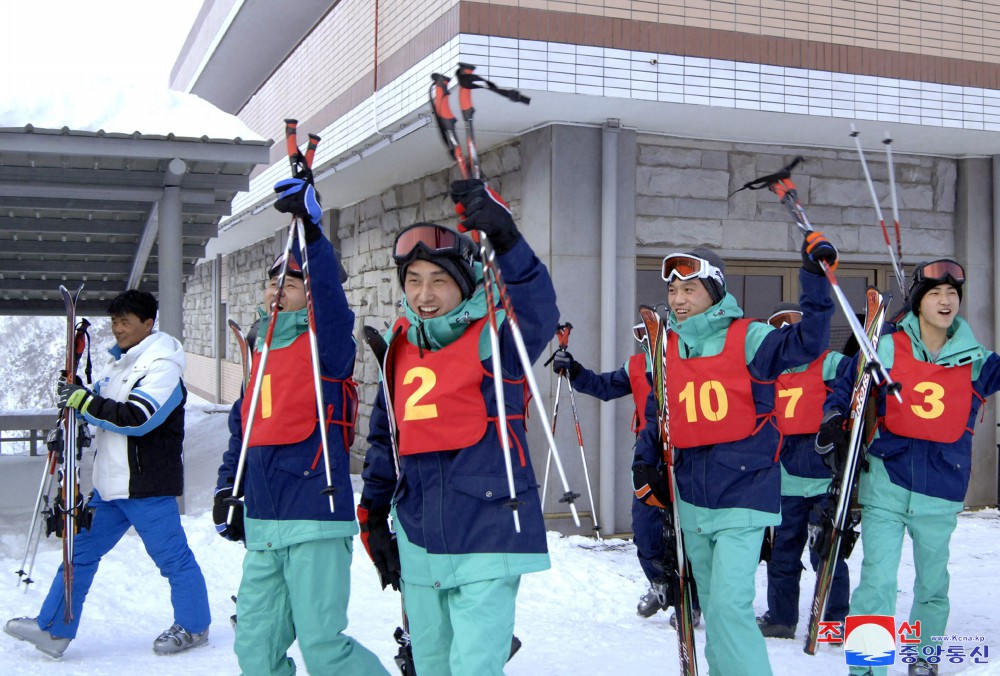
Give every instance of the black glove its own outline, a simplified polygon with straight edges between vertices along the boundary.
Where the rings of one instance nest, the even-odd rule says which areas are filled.
[[[374,509],[369,509],[364,500],[357,508],[357,513],[361,534],[361,540],[369,556],[373,562],[378,572],[382,589],[389,585],[395,590],[399,591],[400,577],[400,563],[398,545],[395,534],[390,531],[388,520],[390,510],[388,506]]]
[[[454,181],[451,185],[451,198],[456,204],[455,209],[460,218],[458,229],[462,232],[477,230],[485,232],[498,256],[508,252],[517,242],[520,236],[507,203],[483,181],[476,179]]]
[[[633,467],[633,482],[636,498],[647,505],[664,508],[671,503],[669,482],[658,469],[645,464],[640,464]]]
[[[559,375],[566,372],[571,380],[575,380],[582,370],[582,365],[575,361],[571,353],[564,349],[559,349],[552,355],[552,366],[553,372]]]
[[[244,517],[244,510],[242,504],[236,505],[233,511],[232,523],[226,524],[231,503],[225,501],[232,496],[232,487],[224,487],[217,490],[214,497],[213,512],[213,521],[220,536],[228,540],[236,542],[245,540]]]
[[[274,189],[279,198],[274,206],[279,212],[292,214],[300,218],[304,225],[306,241],[310,243],[318,239],[322,234],[321,226],[322,222],[322,208],[310,174],[309,176],[284,179],[274,184]]]
[[[91,391],[81,385],[60,381],[57,388],[58,400],[58,406],[60,409],[68,407],[76,410],[82,413],[86,413],[95,396]]]
[[[814,231],[808,233],[802,245],[801,250],[804,270],[814,274],[824,274],[818,261],[825,261],[832,271],[836,269],[838,262],[838,253],[836,248],[825,236],[822,232]]]
[[[846,429],[846,420],[839,411],[833,410],[826,414],[821,424],[815,440],[815,451],[822,456],[823,461],[831,470],[835,476],[839,473],[845,462],[849,443],[849,434]]]

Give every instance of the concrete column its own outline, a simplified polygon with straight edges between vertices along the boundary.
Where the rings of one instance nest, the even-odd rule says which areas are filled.
[[[159,325],[160,329],[183,342],[183,315],[182,282],[183,265],[182,252],[182,211],[180,181],[187,168],[183,161],[176,158],[170,162],[164,188],[164,193],[158,204],[158,228],[157,241],[158,245]]]
[[[993,292],[996,275],[993,254],[995,233],[993,160],[989,158],[970,158],[959,161],[956,191],[955,218],[955,244],[956,258],[965,266],[967,279],[964,289],[961,315],[968,321],[979,342],[991,349],[995,347],[997,338],[993,327],[997,301]],[[995,397],[991,397],[984,406],[983,421],[977,425],[977,433],[973,438],[972,478],[965,502],[969,506],[995,505],[997,501],[997,428],[989,422],[996,419]]]

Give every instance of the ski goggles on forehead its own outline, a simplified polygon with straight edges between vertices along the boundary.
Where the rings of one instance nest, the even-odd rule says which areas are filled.
[[[641,343],[647,340],[647,332],[645,324],[639,323],[632,327],[633,335],[636,341]]]
[[[286,257],[285,253],[281,253],[275,260],[268,270],[268,279],[274,278],[280,274],[281,268],[284,263]],[[302,279],[303,275],[301,268],[298,262],[294,257],[289,257],[286,276],[294,277]]]
[[[802,317],[802,313],[797,311],[781,311],[773,314],[768,318],[767,322],[772,326],[776,328],[780,328],[786,325],[791,325],[800,322]]]
[[[430,254],[452,254],[459,257],[467,257],[469,253],[464,246],[459,233],[436,225],[428,224],[417,224],[404,230],[397,235],[393,248],[393,258],[397,264],[406,263],[418,248]]]
[[[965,272],[963,267],[958,263],[951,260],[944,259],[931,262],[923,265],[916,269],[914,273],[914,281],[919,283],[925,281],[935,281],[943,283],[964,284],[965,280]]]
[[[721,270],[704,259],[689,254],[673,253],[663,258],[661,275],[664,281],[668,283],[675,280],[684,281],[695,279],[715,279],[724,284],[724,277]]]

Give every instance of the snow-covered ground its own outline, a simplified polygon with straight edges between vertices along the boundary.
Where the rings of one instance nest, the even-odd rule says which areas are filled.
[[[243,548],[218,537],[211,520],[211,496],[218,460],[227,442],[226,415],[211,405],[191,403],[187,419],[187,516],[182,517],[192,546],[207,578],[214,616],[209,646],[172,657],[156,657],[150,648],[154,638],[172,623],[167,587],[133,531],[105,558],[89,595],[78,636],[60,662],[49,659],[29,645],[0,633],[0,669],[4,675],[70,674],[79,675],[136,674],[183,675],[239,673],[232,650],[233,634],[228,618],[235,609],[230,597],[238,589]],[[663,613],[645,621],[635,614],[635,603],[646,588],[631,542],[605,541],[606,548],[596,547],[593,539],[549,533],[549,544],[553,565],[550,571],[524,576],[519,597],[516,633],[524,644],[505,672],[511,675],[591,675],[677,671],[676,637]],[[1000,547],[1000,516],[995,509],[963,514],[951,546],[952,610],[949,633],[985,636],[992,664],[974,666],[969,664],[943,665],[942,673],[961,672],[976,676],[1000,675],[1000,593],[996,584]],[[396,648],[391,634],[399,622],[399,596],[380,588],[373,568],[358,541],[354,554],[349,633],[375,652],[392,673]],[[0,584],[0,619],[36,613],[61,558],[57,540],[42,541],[34,573],[37,582],[28,593],[17,587],[14,572],[21,566],[28,515],[4,511],[0,534],[0,570],[9,572],[8,582]],[[775,675],[816,676],[847,673],[842,650],[823,647],[815,657],[801,651],[804,618],[796,641],[768,639],[768,650]],[[912,599],[913,566],[907,543],[900,572],[898,618],[905,619]],[[756,609],[765,610],[766,585],[765,568],[758,568]],[[805,573],[801,603],[802,617],[811,591],[812,573]],[[704,628],[696,631],[702,673],[708,673],[703,654]],[[861,547],[849,562],[856,582]],[[905,666],[897,664],[889,674],[906,674]],[[296,648],[291,653],[305,671]]]

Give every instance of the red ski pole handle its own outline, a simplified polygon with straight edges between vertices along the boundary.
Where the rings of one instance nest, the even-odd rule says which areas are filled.
[[[568,342],[570,333],[573,327],[571,323],[567,322],[568,323],[561,324],[557,326],[556,335],[558,341],[559,349],[565,350],[568,349]]]
[[[769,185],[769,189],[776,194],[780,201],[785,201],[786,196],[790,195],[793,201],[796,200],[797,194],[797,190],[793,181],[789,178],[782,178]]]
[[[313,162],[318,145],[321,139],[318,135],[310,133],[308,136],[308,143],[304,159],[305,167],[311,170],[313,165]]]
[[[293,175],[297,173],[300,154],[297,143],[297,120],[293,119],[285,119],[286,148]]]
[[[443,140],[449,152],[454,158],[458,166],[463,179],[469,178],[469,169],[466,163],[456,132],[456,118],[451,110],[448,95],[448,85],[451,79],[439,73],[433,73],[431,77],[433,82],[432,108]]]

